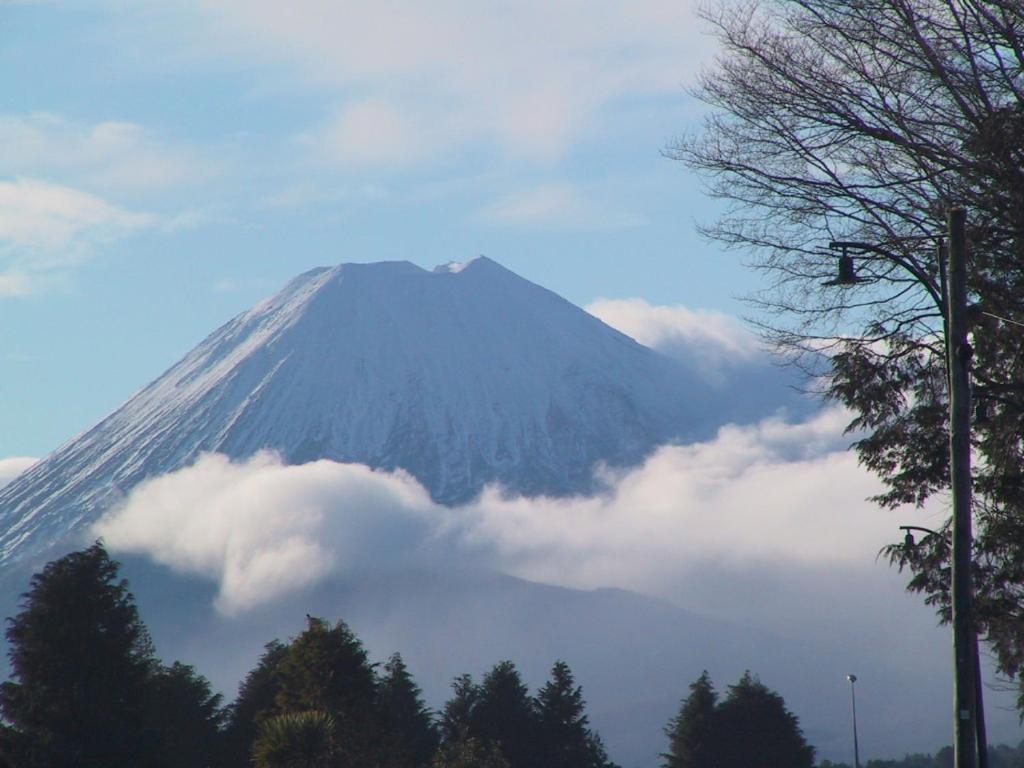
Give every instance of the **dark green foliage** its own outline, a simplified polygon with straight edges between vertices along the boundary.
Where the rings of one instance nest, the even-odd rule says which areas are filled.
[[[449,757],[470,739],[483,747],[495,744],[511,768],[614,768],[598,735],[589,728],[581,689],[576,685],[570,668],[563,661],[555,662],[551,672],[551,678],[533,700],[512,661],[503,661],[494,666],[478,686],[469,675],[462,675],[453,682],[453,696],[444,707],[440,727],[444,746],[441,751]]]
[[[511,768],[531,768],[536,764],[537,724],[533,703],[528,694],[528,690],[514,664],[510,661],[501,661],[484,678],[480,686],[479,698],[472,712],[470,734],[484,741],[498,744]]]
[[[252,752],[253,763],[259,768],[327,768],[332,765],[335,755],[335,721],[330,715],[322,711],[314,710],[304,712],[276,715],[263,720],[260,724]]]
[[[724,700],[718,703],[709,677],[706,672],[690,687],[691,694],[682,704],[679,715],[670,722],[666,732],[670,740],[669,752],[663,756],[665,768],[813,768],[815,751],[805,742],[796,717],[787,710],[781,696],[770,690],[748,672],[736,684],[731,686]]]
[[[954,763],[952,747],[946,746],[939,750],[935,755],[911,754],[899,759],[872,759],[864,763],[865,768],[953,768]],[[1024,741],[1016,747],[1002,745],[989,747],[989,768],[1024,768]],[[819,768],[854,768],[850,764],[843,762],[838,763],[826,760],[819,763]]]
[[[707,670],[690,686],[690,694],[682,703],[678,715],[670,721],[665,730],[669,740],[669,752],[662,755],[664,768],[710,768],[714,735],[713,731],[717,694],[714,689]]]
[[[319,709],[345,717],[358,712],[370,712],[377,691],[375,677],[362,644],[346,624],[340,621],[332,627],[325,619],[309,617],[306,630],[291,642],[276,669],[279,687],[275,699],[277,709],[282,712],[293,712]]]
[[[509,764],[502,754],[498,746],[492,743],[486,743],[464,734],[446,743],[438,752],[432,764],[432,768],[509,768]]]
[[[734,685],[730,686],[728,694],[715,710],[715,729],[717,736],[718,768],[812,768],[814,761],[814,750],[805,742],[796,717],[787,710],[781,696],[770,690],[748,672]]]
[[[571,670],[565,662],[557,661],[552,668],[550,679],[536,696],[537,728],[537,767],[542,768],[605,768],[611,765],[599,736],[590,730],[581,688],[576,686]]]
[[[168,768],[200,768],[214,764],[220,750],[221,727],[225,719],[225,712],[221,708],[221,695],[212,692],[209,683],[190,666],[176,662],[169,667],[157,669],[148,682],[146,689],[148,704],[148,719],[157,737],[157,750],[160,756],[159,764]]]
[[[18,616],[7,621],[13,677],[0,687],[0,768],[252,768],[510,768],[613,768],[598,735],[589,728],[582,692],[565,662],[554,664],[549,681],[533,700],[512,661],[499,662],[477,686],[468,674],[457,679],[441,720],[444,745],[438,749],[439,730],[400,654],[395,654],[376,672],[357,636],[343,623],[309,617],[307,628],[287,645],[273,640],[240,687],[237,700],[227,709],[197,670],[178,661],[166,667],[157,660],[126,583],[118,578],[118,566],[99,544],[52,562],[33,578]]]
[[[424,768],[430,764],[438,745],[438,734],[430,712],[424,704],[421,691],[412,678],[400,654],[395,653],[384,666],[377,685],[377,705],[381,730],[380,745],[380,765],[384,768]]]
[[[378,727],[376,712],[376,679],[362,644],[345,623],[339,621],[333,627],[323,619],[310,617],[306,630],[292,641],[276,669],[278,688],[275,698],[275,714],[282,714],[316,710],[322,711],[334,718],[338,759],[340,764],[354,768],[374,765],[377,745]]]
[[[440,727],[442,741],[446,744],[455,743],[473,728],[473,714],[480,699],[481,693],[480,687],[475,684],[469,674],[463,674],[455,679],[452,684],[453,696],[445,705],[442,712]]]
[[[0,685],[0,714],[18,733],[11,748],[15,753],[13,762],[21,768],[40,766],[47,768],[85,768],[107,766],[151,765],[156,734],[146,725],[147,686],[155,668],[151,644],[126,583],[118,578],[118,564],[111,560],[100,543],[52,562],[32,578],[30,591],[23,596],[20,615],[9,620],[6,634],[13,679]]]
[[[279,686],[276,670],[287,652],[287,646],[275,640],[265,645],[265,650],[256,667],[250,671],[240,686],[236,701],[228,708],[227,722],[222,741],[222,764],[227,768],[243,768],[249,765],[252,746],[256,738],[259,722],[275,710]]]

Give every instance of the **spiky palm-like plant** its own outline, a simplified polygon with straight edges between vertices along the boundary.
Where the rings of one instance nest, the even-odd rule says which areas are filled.
[[[253,758],[258,768],[327,768],[334,753],[334,718],[328,713],[318,710],[311,710],[302,712],[282,714],[269,718],[261,723],[258,736],[253,747]]]

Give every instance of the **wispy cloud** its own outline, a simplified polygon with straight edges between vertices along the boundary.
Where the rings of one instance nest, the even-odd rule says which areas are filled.
[[[680,305],[675,306],[653,305],[643,298],[624,299],[599,299],[586,307],[587,311],[608,324],[647,346],[663,350],[678,345],[699,345],[706,349],[713,349],[719,356],[749,359],[765,352],[763,344],[734,317],[718,311],[693,309]]]
[[[220,163],[202,155],[193,148],[175,145],[157,138],[139,124],[125,121],[107,121],[95,123],[74,122],[58,114],[46,113],[0,114],[0,175],[21,175],[55,177],[103,193],[135,193],[194,184],[207,180],[219,170]]]
[[[693,76],[709,44],[695,20],[691,3],[645,0],[629,3],[583,4],[575,0],[497,4],[451,0],[425,5],[396,1],[369,3],[326,0],[299,0],[286,6],[266,0],[196,0],[188,5],[199,17],[184,15],[180,4],[167,4],[170,26],[188,24],[191,51],[204,48],[210,56],[271,64],[278,77],[284,63],[302,82],[335,91],[346,101],[356,95],[356,103],[341,107],[335,131],[312,131],[309,135],[341,150],[346,161],[418,162],[424,155],[469,143],[494,147],[511,157],[549,163],[592,132],[600,131],[598,119],[607,106],[623,98],[678,92],[681,83]],[[383,137],[366,136],[364,120],[378,116]]]
[[[323,160],[342,167],[395,166],[407,166],[425,159],[435,148],[436,132],[420,125],[394,103],[380,99],[370,99],[345,105],[325,124],[298,137],[298,141]]]
[[[89,193],[63,185],[32,178],[19,178],[11,181],[0,181],[0,239],[16,247],[36,250],[43,254],[38,258],[61,261],[65,258],[53,252],[67,248],[73,241],[83,239],[102,241],[154,223],[156,218],[148,214],[128,211]]]
[[[484,208],[480,215],[483,220],[491,223],[509,225],[579,229],[616,229],[640,225],[644,221],[639,217],[630,213],[612,210],[591,199],[582,189],[570,184],[558,183],[543,185],[511,195]]]
[[[41,276],[53,271],[67,268],[87,257],[95,246],[120,238],[140,229],[152,226],[158,221],[153,215],[124,209],[88,192],[47,181],[31,178],[19,178],[0,182],[0,295],[22,295],[33,292]]]
[[[586,307],[587,311],[611,326],[649,347],[693,365],[706,376],[722,382],[727,373],[752,364],[768,365],[768,351],[762,342],[733,316],[710,310],[696,310],[683,306],[654,305],[640,298],[624,299],[599,299]]]

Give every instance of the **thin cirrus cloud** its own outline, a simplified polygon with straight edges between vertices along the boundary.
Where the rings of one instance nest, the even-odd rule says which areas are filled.
[[[305,85],[335,92],[343,105],[333,121],[303,135],[306,140],[320,140],[323,153],[334,153],[342,164],[408,163],[468,142],[495,147],[508,156],[549,163],[586,135],[601,130],[598,118],[608,105],[628,97],[674,94],[695,74],[708,45],[690,3],[647,0],[629,3],[594,4],[570,0],[505,4],[447,0],[427,5],[395,1],[370,3],[303,0],[285,5],[264,0],[194,0],[188,5],[166,4],[181,36],[190,35],[190,51],[205,47],[209,56],[267,64],[279,79],[284,68]],[[377,137],[359,127],[368,111],[386,109],[385,130]],[[416,137],[417,147],[411,147],[407,137]]]
[[[384,99],[375,98],[348,104],[339,110],[322,126],[298,136],[296,141],[319,159],[340,167],[397,166],[411,165],[426,159],[440,139],[435,133],[429,132],[394,104]]]
[[[57,256],[55,250],[64,249],[77,239],[105,240],[135,229],[152,225],[156,220],[149,214],[130,211],[115,205],[95,195],[64,185],[31,178],[18,178],[11,181],[0,181],[0,241],[5,241],[13,247],[37,250],[46,255],[39,257],[63,261],[67,256]]]
[[[94,247],[156,224],[156,217],[147,213],[128,210],[80,189],[40,179],[20,177],[12,180],[0,180],[0,295],[25,295],[35,292],[48,275],[70,267],[88,257]]]
[[[54,113],[0,114],[0,174],[54,177],[97,192],[118,194],[160,190],[207,181],[217,172],[218,165],[192,148],[174,145],[158,139],[140,125],[125,121],[106,121],[95,123],[76,122]]]
[[[877,482],[860,469],[840,436],[847,415],[832,409],[800,424],[771,419],[747,427],[724,427],[714,440],[689,446],[664,446],[638,468],[607,477],[612,490],[599,496],[562,498],[506,498],[494,487],[466,506],[449,508],[434,504],[420,485],[408,475],[325,461],[290,467],[268,453],[235,463],[220,455],[206,455],[189,467],[142,484],[92,529],[116,552],[143,553],[172,568],[206,577],[219,585],[218,607],[227,614],[243,612],[341,572],[392,565],[497,563],[502,570],[525,578],[579,588],[618,587],[675,598],[695,573],[724,568],[748,572],[768,567],[833,571],[837,566],[872,567],[875,552],[892,537],[887,515],[864,515],[864,498],[877,490]]]
[[[642,225],[643,219],[638,216],[614,211],[593,200],[585,191],[574,185],[566,183],[557,183],[538,186],[506,197],[484,208],[479,217],[487,223],[547,228],[588,229],[617,229]]]

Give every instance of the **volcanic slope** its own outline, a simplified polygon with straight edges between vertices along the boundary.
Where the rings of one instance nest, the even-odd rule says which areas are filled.
[[[312,269],[294,279],[279,293],[225,324],[170,369],[93,428],[61,447],[0,490],[0,563],[35,554],[90,524],[141,480],[189,465],[203,452],[219,452],[238,459],[269,448],[291,464],[323,458],[410,472],[438,502],[451,505],[469,500],[488,483],[498,483],[514,494],[561,495],[593,491],[595,465],[634,466],[661,443],[707,435],[702,402],[712,391],[679,364],[639,344],[559,296],[520,277],[485,257],[428,271],[404,261]]]

